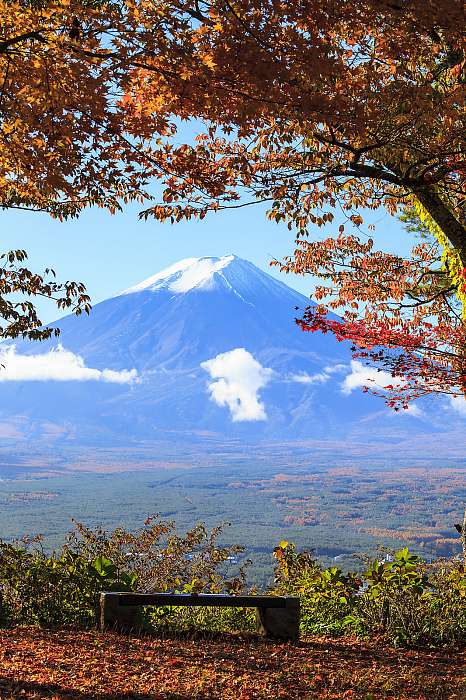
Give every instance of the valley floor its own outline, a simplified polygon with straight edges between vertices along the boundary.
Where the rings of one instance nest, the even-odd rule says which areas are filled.
[[[50,698],[56,700],[302,700],[334,699],[371,700],[462,700],[466,699],[465,654],[458,652],[405,651],[389,649],[378,643],[364,643],[350,639],[305,638],[298,644],[273,643],[253,636],[220,635],[205,637],[136,638],[95,632],[47,631],[26,627],[0,631],[0,698],[7,700],[19,698]]]

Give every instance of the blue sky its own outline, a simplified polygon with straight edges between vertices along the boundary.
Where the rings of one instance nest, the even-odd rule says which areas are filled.
[[[1,249],[22,248],[28,250],[30,267],[38,272],[48,265],[54,268],[60,280],[69,279],[85,282],[94,304],[152,275],[156,272],[185,257],[218,256],[232,253],[247,259],[306,295],[312,292],[313,278],[281,275],[275,268],[268,268],[273,257],[280,259],[294,250],[294,235],[284,226],[265,220],[265,206],[256,206],[213,214],[200,222],[185,222],[174,225],[158,223],[154,220],[138,221],[139,205],[125,207],[125,212],[113,216],[99,209],[87,210],[77,219],[61,223],[44,214],[12,210],[0,212],[2,227]],[[395,252],[408,252],[412,240],[399,223],[382,210],[367,213],[367,222],[376,222],[375,239],[386,249]],[[56,309],[46,302],[39,302],[43,322],[49,322],[57,317]],[[330,235],[336,231],[338,223],[326,229],[316,231],[315,236]]]

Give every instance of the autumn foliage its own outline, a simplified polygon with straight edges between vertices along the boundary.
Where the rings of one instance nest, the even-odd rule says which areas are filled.
[[[84,206],[97,205],[112,209],[121,208],[121,202],[143,197],[140,170],[137,177],[139,140],[131,141],[122,111],[118,106],[128,80],[128,66],[125,60],[125,52],[132,33],[124,3],[98,2],[75,2],[71,0],[18,2],[6,0],[0,3],[0,70],[2,87],[0,101],[0,208],[12,207],[46,211],[60,217],[77,215]]]
[[[409,258],[375,249],[373,239],[363,240],[354,235],[342,235],[315,243],[302,239],[298,241],[294,256],[283,263],[280,268],[286,272],[315,273],[323,282],[316,287],[315,296],[318,306],[306,308],[296,323],[305,331],[332,332],[338,340],[347,340],[353,344],[353,354],[367,363],[388,369],[393,378],[391,383],[368,384],[369,391],[386,397],[388,404],[396,409],[407,406],[410,400],[431,393],[459,394],[465,388],[466,368],[464,355],[465,343],[465,328],[458,286],[442,264],[442,251],[439,243],[426,229],[416,242]],[[342,313],[342,317],[328,314],[328,309]]]
[[[2,320],[0,327],[0,339],[14,339],[18,337],[26,338],[30,340],[45,340],[53,335],[59,336],[59,329],[52,326],[43,326],[36,307],[31,298],[44,298],[54,303],[59,310],[66,311],[79,315],[90,311],[90,298],[86,293],[84,284],[71,281],[57,282],[54,269],[47,269],[41,274],[32,271],[25,266],[27,259],[27,253],[23,250],[14,250],[0,255],[0,316]]]
[[[221,0],[210,2],[157,4],[158,29],[154,31],[155,57],[134,73],[131,88],[124,101],[130,114],[145,120],[163,115],[175,121],[194,118],[205,123],[194,144],[161,141],[153,157],[165,171],[163,201],[144,212],[161,220],[203,217],[209,212],[261,202],[269,204],[268,217],[297,231],[297,250],[281,269],[299,274],[312,273],[324,280],[316,294],[319,310],[308,309],[299,322],[304,330],[326,330],[351,341],[365,357],[388,368],[395,378],[393,387],[387,386],[391,406],[406,405],[408,400],[430,392],[461,393],[465,387],[465,327],[461,306],[465,299],[466,238],[464,212],[465,200],[464,102],[465,88],[462,3],[456,2],[337,2],[306,0],[296,3],[245,0],[233,4]],[[421,237],[409,259],[377,250],[361,229],[363,208],[376,209],[382,205],[392,214],[404,212]],[[338,227],[331,237],[311,241],[317,226]],[[343,322],[325,315],[329,307],[341,311]]]
[[[394,376],[393,391],[388,386],[389,402],[397,406],[427,392],[462,393],[465,387],[465,278],[466,256],[465,211],[465,65],[462,4],[457,0],[359,0],[330,3],[326,0],[301,0],[290,4],[273,0],[199,0],[126,0],[122,2],[9,2],[0,2],[0,69],[2,73],[0,181],[0,206],[47,210],[57,216],[75,215],[86,205],[100,205],[115,211],[124,201],[152,199],[147,186],[155,178],[162,184],[162,201],[150,202],[143,215],[174,222],[224,209],[267,203],[269,218],[297,232],[296,253],[282,264],[287,271],[320,276],[317,314],[308,309],[298,321],[303,329],[328,331],[351,341],[359,353],[389,369]],[[391,240],[385,231],[386,250],[376,250],[363,228],[364,210],[381,208],[408,216],[409,235],[420,236],[407,260],[388,252]],[[182,122],[188,120],[198,131],[196,139],[184,138]],[[332,228],[327,238],[315,235],[323,225]],[[341,321],[325,313],[330,309],[338,311]]]
[[[298,698],[313,700],[445,700],[460,699],[464,691],[464,653],[451,654],[449,650],[433,651],[427,650],[409,651],[384,647],[379,643],[363,642],[352,639],[305,638],[298,646],[262,640],[255,637],[226,635],[202,637],[137,638],[93,631],[79,632],[71,630],[47,631],[29,626],[8,630],[0,630],[0,696],[6,698],[78,700],[89,699],[164,700],[287,700]]]

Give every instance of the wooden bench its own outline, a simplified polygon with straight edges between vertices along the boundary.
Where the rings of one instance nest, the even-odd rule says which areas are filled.
[[[242,607],[255,608],[257,629],[260,634],[268,637],[295,640],[299,638],[300,607],[298,597],[241,595],[235,596],[223,594],[187,594],[155,593],[151,594],[118,592],[100,592],[100,630],[115,629],[126,632],[139,630],[141,624],[140,608],[144,606],[198,606],[221,607]]]

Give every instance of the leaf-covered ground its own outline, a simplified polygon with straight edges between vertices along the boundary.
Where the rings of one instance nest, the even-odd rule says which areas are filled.
[[[193,700],[197,699],[248,700],[297,700],[332,699],[375,700],[390,698],[398,700],[414,700],[466,699],[465,667],[466,654],[457,652],[406,651],[389,649],[377,644],[366,644],[350,639],[305,638],[298,644],[273,643],[253,636],[220,635],[206,638],[140,638],[93,632],[45,631],[34,628],[19,628],[12,630],[0,630],[0,695],[1,699],[20,698],[47,698],[77,700]]]

